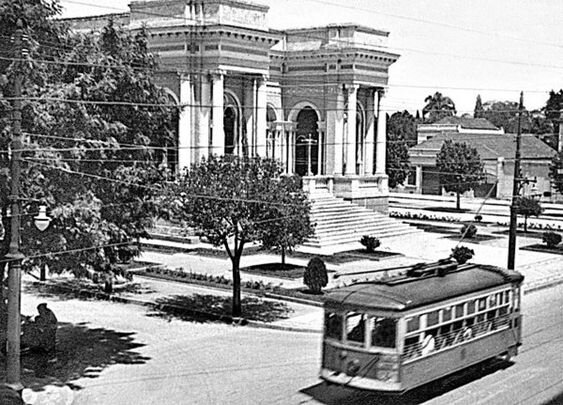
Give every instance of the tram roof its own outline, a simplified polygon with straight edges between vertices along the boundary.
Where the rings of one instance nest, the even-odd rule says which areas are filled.
[[[395,311],[402,311],[423,306],[510,283],[521,283],[525,277],[518,272],[487,265],[470,264],[457,266],[449,262],[447,271],[443,272],[438,271],[442,266],[436,264],[416,268],[416,266],[407,271],[408,276],[392,278],[385,281],[373,281],[361,282],[333,290],[325,297],[325,303],[332,306],[338,306],[355,307],[359,309],[375,309]]]

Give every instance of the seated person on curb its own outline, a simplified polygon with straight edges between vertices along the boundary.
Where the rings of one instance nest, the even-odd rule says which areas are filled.
[[[34,321],[24,323],[22,330],[23,330],[22,343],[26,346],[33,350],[39,349],[48,352],[55,350],[57,323],[58,321],[54,313],[48,308],[46,303],[40,303],[37,308],[39,315],[36,316]]]

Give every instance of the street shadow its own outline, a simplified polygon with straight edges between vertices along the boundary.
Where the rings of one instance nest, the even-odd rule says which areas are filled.
[[[196,294],[192,295],[176,295],[157,299],[150,316],[170,317],[171,316],[184,320],[199,322],[220,321],[232,322],[232,298],[229,296],[221,296],[206,294]],[[265,322],[272,322],[282,319],[287,319],[293,310],[284,302],[264,300],[258,297],[247,296],[242,298],[242,315],[246,320]]]
[[[56,351],[52,353],[35,352],[23,350],[21,358],[22,382],[26,387],[39,392],[47,385],[67,385],[76,390],[82,388],[72,382],[80,378],[97,378],[105,368],[115,364],[145,364],[150,358],[142,355],[135,350],[145,345],[134,341],[134,332],[120,332],[113,330],[101,328],[90,328],[87,323],[72,324],[58,322]],[[0,378],[5,378],[5,357],[0,354]]]
[[[101,285],[94,284],[89,281],[78,279],[51,280],[30,282],[23,283],[21,291],[41,297],[50,298],[57,298],[61,300],[79,299],[86,300],[94,298],[105,299],[109,297],[103,291]],[[133,282],[129,282],[123,284],[114,286],[114,290],[113,295],[118,295],[122,293],[141,295],[153,292],[154,291],[141,283]]]
[[[326,405],[354,405],[367,404],[390,405],[413,405],[423,403],[448,392],[512,365],[514,363],[500,360],[495,360],[476,365],[465,370],[437,380],[409,391],[403,394],[391,394],[364,390],[331,384],[324,382],[319,383],[301,390],[300,392]]]

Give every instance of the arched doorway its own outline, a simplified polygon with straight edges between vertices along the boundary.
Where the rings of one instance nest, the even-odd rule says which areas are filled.
[[[225,92],[224,99],[224,103],[223,126],[225,139],[224,140],[225,147],[224,154],[231,154],[238,153],[239,136],[240,120],[240,106],[237,99],[232,94]]]
[[[277,117],[276,113],[274,109],[271,105],[267,105],[266,120],[267,118],[267,134],[266,139],[267,143],[266,150],[266,156],[275,159],[276,157],[276,130],[274,126],[275,121],[277,121]]]
[[[300,110],[297,116],[295,151],[295,172],[301,176],[318,174],[318,143],[319,139],[318,132],[318,125],[319,117],[313,108],[306,106]]]

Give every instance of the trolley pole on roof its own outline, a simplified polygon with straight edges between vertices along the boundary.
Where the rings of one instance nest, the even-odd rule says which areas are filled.
[[[521,142],[521,119],[523,108],[523,91],[520,94],[520,99],[518,111],[518,118],[514,167],[512,202],[510,208],[510,221],[509,234],[508,257],[508,261],[507,268],[513,270],[515,269],[515,256],[516,246],[517,224],[517,209],[520,187],[520,166],[521,154],[520,150]]]

